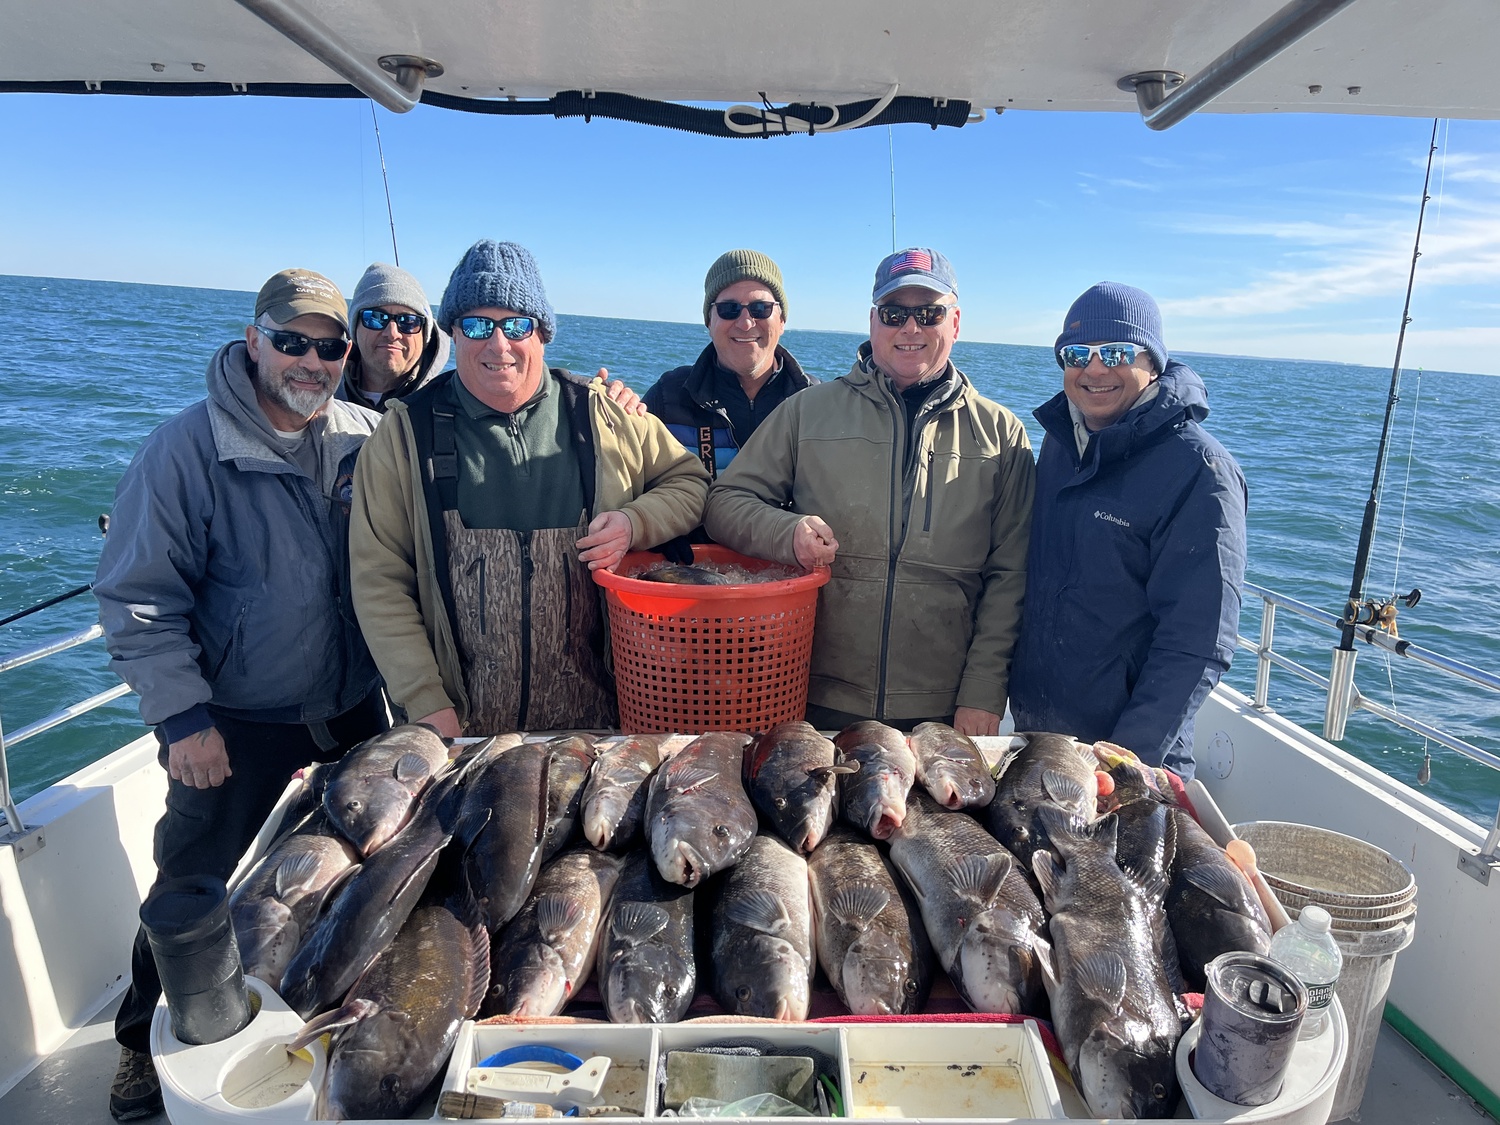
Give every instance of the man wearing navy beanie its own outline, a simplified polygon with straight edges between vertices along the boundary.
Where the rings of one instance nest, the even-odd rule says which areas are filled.
[[[1070,307],[1053,350],[1064,377],[1063,390],[1033,413],[1047,432],[1038,463],[1023,615],[1011,680],[1011,703],[1018,729],[1063,732],[1088,742],[1104,740],[1126,747],[1148,763],[1193,777],[1193,717],[1233,659],[1246,555],[1246,484],[1236,460],[1200,425],[1209,412],[1203,379],[1166,352],[1159,309],[1151,295],[1127,285],[1105,281],[1086,290]]]

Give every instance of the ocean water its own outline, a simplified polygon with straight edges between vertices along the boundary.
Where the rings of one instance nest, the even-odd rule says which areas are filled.
[[[99,549],[98,515],[108,511],[116,482],[150,429],[204,395],[205,363],[221,343],[242,334],[254,301],[247,293],[0,275],[0,305],[13,311],[0,325],[0,617],[91,580]],[[1250,485],[1249,578],[1284,594],[1337,613],[1347,592],[1389,381],[1389,370],[1296,361],[1185,356],[1209,385],[1210,428],[1240,460]],[[1367,594],[1381,596],[1419,586],[1425,597],[1400,622],[1403,638],[1493,671],[1500,667],[1500,379],[1458,374],[1406,372]],[[548,361],[588,373],[603,365],[642,392],[662,371],[694,359],[706,341],[702,326],[563,315]],[[1389,675],[1384,655],[1365,648],[1356,679],[1363,693],[1500,753],[1500,696],[1398,660]],[[10,750],[11,778],[18,798],[26,797],[144,732],[131,695]],[[0,676],[0,719],[10,732],[115,683],[100,641]],[[1039,447],[1041,434],[1029,412],[1060,389],[1060,374],[1047,349],[960,341],[953,358],[983,392],[1017,412]],[[1486,825],[1500,802],[1500,774],[1434,746],[1430,795]],[[1423,759],[1422,739],[1357,712],[1342,746],[1412,784]],[[86,595],[0,629],[0,656],[93,623],[97,608]],[[789,331],[784,341],[808,370],[826,379],[845,374],[863,334]],[[1277,623],[1277,649],[1325,674],[1335,636],[1282,612]],[[1317,730],[1323,705],[1301,681],[1278,669],[1272,677],[1272,706]],[[1242,651],[1227,679],[1248,694],[1254,687],[1254,659]],[[1248,599],[1240,630],[1252,639],[1260,633],[1260,601]]]

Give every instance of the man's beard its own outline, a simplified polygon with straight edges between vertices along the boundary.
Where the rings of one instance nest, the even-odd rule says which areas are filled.
[[[305,419],[310,418],[332,398],[334,391],[334,381],[321,372],[298,371],[299,377],[305,378],[312,377],[322,380],[322,389],[315,391],[305,390],[292,386],[290,381],[291,369],[279,376],[266,371],[261,364],[257,362],[254,379],[256,388],[266,397],[291,413]]]

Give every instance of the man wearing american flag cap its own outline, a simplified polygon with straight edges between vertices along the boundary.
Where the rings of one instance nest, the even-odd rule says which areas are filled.
[[[860,719],[876,719],[907,730],[924,720],[948,721],[967,734],[996,734],[1007,702],[1011,657],[1018,629],[1034,486],[1034,461],[1024,427],[1009,410],[983,397],[949,358],[961,322],[956,277],[947,257],[929,248],[910,248],[885,257],[875,272],[869,340],[860,346],[853,369],[840,379],[808,388],[783,403],[756,432],[712,488],[704,521],[710,537],[736,550],[800,566],[830,565],[833,577],[820,595],[806,717],[821,729],[838,729]]]

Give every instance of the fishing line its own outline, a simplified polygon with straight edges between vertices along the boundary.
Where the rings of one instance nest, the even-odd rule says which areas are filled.
[[[888,125],[888,139],[890,178],[891,212],[892,254],[897,251],[896,206],[896,196],[894,158],[893,127]]]
[[[391,234],[391,238],[395,265],[400,265],[395,226],[387,173],[382,141],[375,109],[375,104],[372,99],[369,104],[380,163]]]

